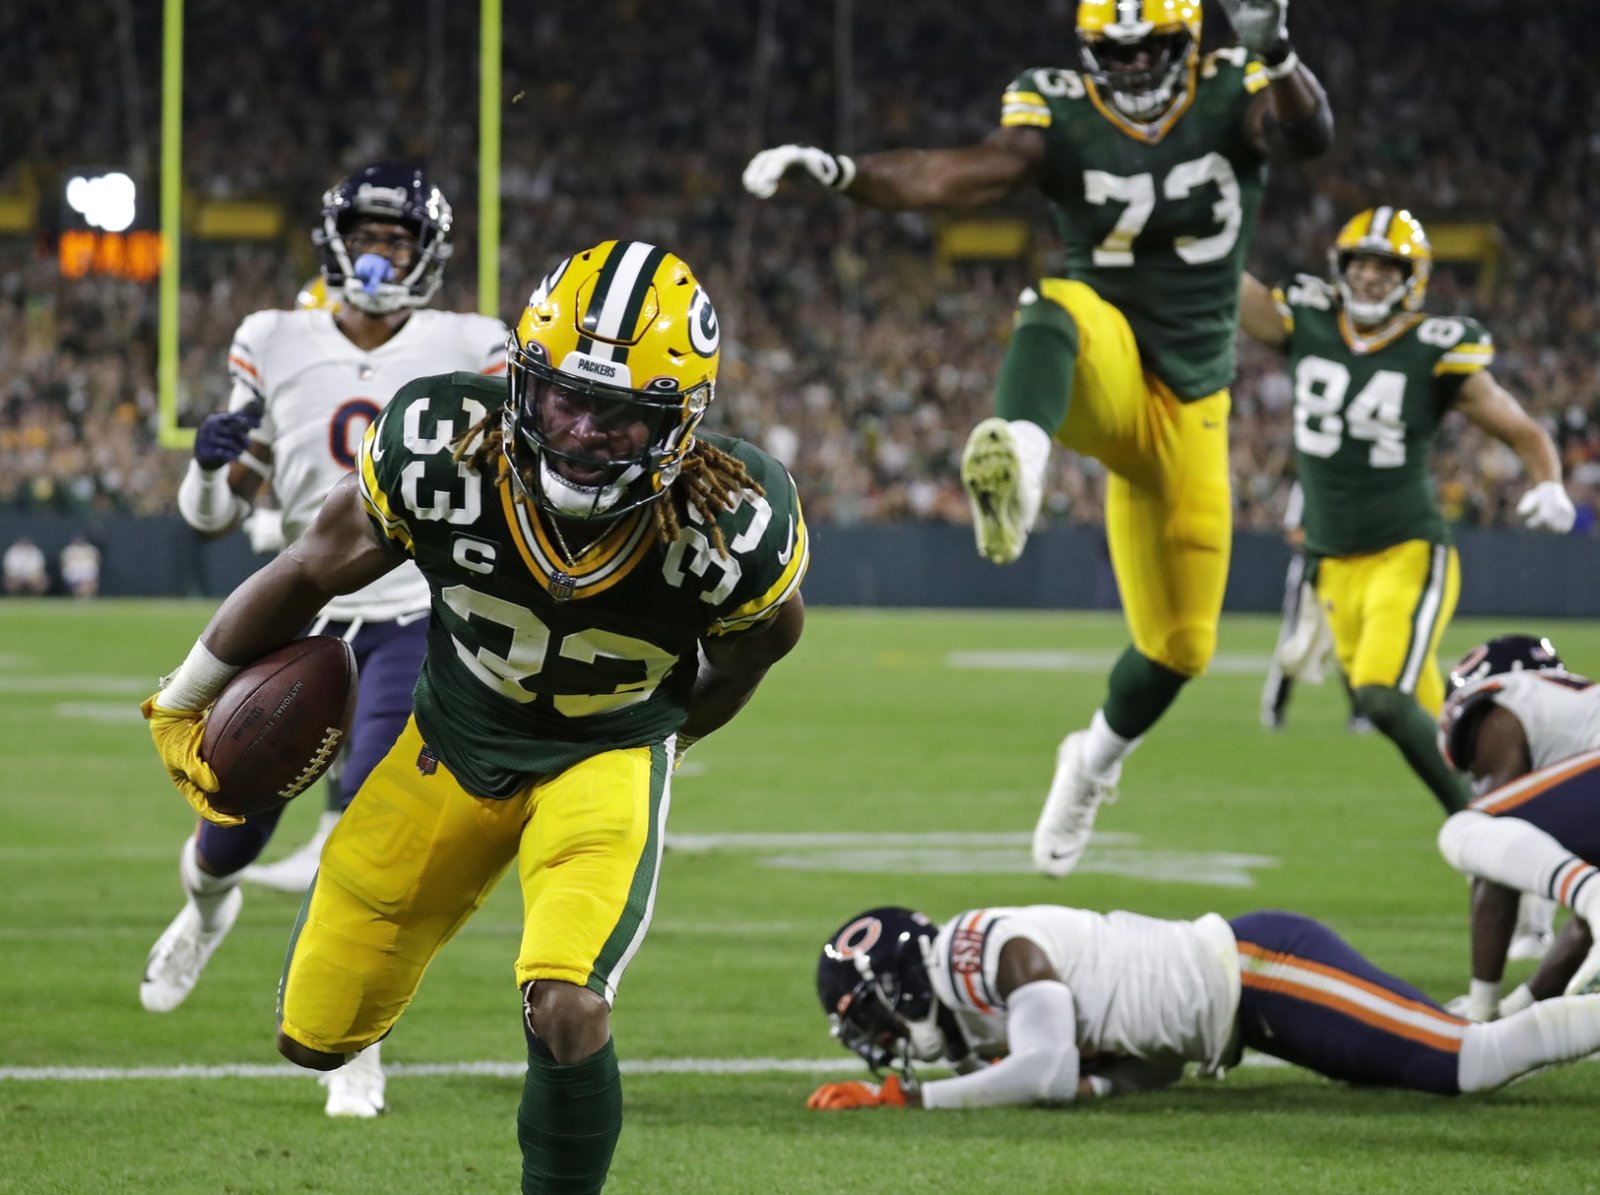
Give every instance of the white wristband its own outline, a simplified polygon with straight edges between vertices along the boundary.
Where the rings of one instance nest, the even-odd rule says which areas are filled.
[[[205,533],[224,532],[249,513],[250,505],[233,493],[228,483],[228,468],[224,466],[210,471],[202,469],[196,461],[191,460],[179,488],[177,505],[180,513],[187,523],[196,530]]]
[[[857,169],[852,157],[844,154],[835,155],[840,171],[839,178],[831,185],[831,189],[837,192],[846,192],[856,177]]]
[[[1263,72],[1270,81],[1277,81],[1287,77],[1295,71],[1300,65],[1297,54],[1292,48],[1283,61],[1274,66],[1262,65]]]
[[[240,666],[225,664],[206,648],[203,643],[197,641],[184,661],[174,672],[161,680],[161,687],[155,699],[155,705],[170,711],[198,711],[208,708],[230,679],[240,671]]]
[[[1093,1098],[1103,1098],[1109,1096],[1112,1092],[1112,1082],[1108,1077],[1097,1075],[1086,1076],[1086,1081]]]

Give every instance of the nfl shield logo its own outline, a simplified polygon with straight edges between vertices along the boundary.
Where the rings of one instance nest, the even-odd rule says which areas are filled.
[[[549,589],[550,595],[555,601],[564,602],[570,599],[574,592],[574,579],[564,572],[556,571],[550,578]]]

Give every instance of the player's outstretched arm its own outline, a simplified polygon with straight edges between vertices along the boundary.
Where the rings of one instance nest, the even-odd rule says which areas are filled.
[[[701,641],[700,663],[691,696],[688,716],[679,733],[677,750],[679,759],[692,743],[727,724],[748,701],[771,668],[796,645],[804,627],[804,608],[800,593],[793,595],[768,622],[736,634],[707,637]]]
[[[838,191],[865,205],[886,210],[933,208],[974,208],[989,205],[1037,182],[1045,159],[1044,139],[1036,128],[999,128],[973,146],[943,149],[902,149],[850,157],[807,146],[789,145],[764,150],[752,158],[743,175],[744,188],[760,198],[772,197],[784,176],[801,178],[828,189]]]
[[[1514,450],[1533,483],[1518,505],[1517,512],[1529,528],[1564,534],[1572,529],[1576,512],[1564,489],[1559,455],[1551,437],[1485,369],[1469,375],[1461,386],[1455,406],[1470,421]]]
[[[1287,17],[1288,0],[1220,0],[1242,45],[1261,61],[1270,84],[1246,112],[1245,133],[1250,142],[1265,156],[1273,160],[1295,160],[1318,157],[1332,144],[1333,116],[1320,81],[1301,62],[1288,36]]]
[[[1268,347],[1281,349],[1288,341],[1289,335],[1284,316],[1274,300],[1271,291],[1250,273],[1244,273],[1241,278],[1240,307],[1240,328],[1252,339]]]

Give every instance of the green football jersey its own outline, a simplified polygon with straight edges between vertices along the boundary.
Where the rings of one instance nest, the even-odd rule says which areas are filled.
[[[1296,463],[1304,495],[1303,523],[1308,551],[1317,556],[1346,556],[1376,551],[1412,539],[1448,543],[1449,531],[1433,496],[1429,459],[1432,439],[1466,377],[1489,366],[1494,356],[1489,333],[1472,318],[1404,315],[1363,340],[1343,312],[1332,286],[1307,276],[1286,290],[1273,291],[1289,337],[1285,346],[1294,393]]]
[[[734,509],[715,516],[728,552],[720,555],[698,510],[678,498],[681,532],[672,544],[663,542],[649,506],[616,519],[602,537],[570,563],[545,522],[511,488],[452,460],[452,442],[506,400],[505,380],[458,373],[414,380],[401,389],[369,430],[358,463],[363,500],[381,536],[415,559],[432,592],[427,654],[415,691],[415,714],[424,740],[468,791],[487,797],[507,798],[535,776],[550,775],[602,751],[662,742],[683,724],[703,638],[742,631],[769,619],[797,592],[810,557],[807,534],[794,484],[782,465],[745,441],[711,435],[703,439],[740,460],[766,495],[746,489]]]
[[[1235,340],[1240,279],[1266,177],[1266,162],[1242,132],[1250,99],[1268,83],[1260,64],[1232,47],[1205,56],[1190,89],[1172,110],[1146,125],[1118,113],[1087,78],[1069,69],[1034,69],[1019,75],[1003,97],[1001,126],[1040,128],[1048,150],[1040,189],[1053,205],[1064,247],[1064,276],[1085,282],[1127,317],[1145,364],[1183,400],[1195,400],[1230,385],[1235,373]]]

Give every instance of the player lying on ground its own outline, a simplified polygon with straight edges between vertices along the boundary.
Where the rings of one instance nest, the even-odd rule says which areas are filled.
[[[1469,651],[1450,674],[1451,693],[1441,716],[1439,736],[1443,756],[1472,779],[1480,796],[1446,821],[1437,838],[1442,855],[1454,868],[1473,878],[1471,917],[1472,983],[1461,1011],[1475,1021],[1506,1015],[1557,991],[1578,994],[1600,990],[1600,949],[1594,949],[1591,930],[1600,911],[1600,717],[1600,685],[1567,671],[1548,639],[1511,634],[1494,639]],[[1525,893],[1557,901],[1576,913],[1531,981],[1500,1000],[1501,984],[1519,899]]]
[[[1190,1062],[1213,1074],[1235,1064],[1246,1046],[1343,1081],[1451,1095],[1492,1089],[1546,1066],[1583,1057],[1600,1048],[1600,995],[1545,1000],[1493,1024],[1477,1024],[1451,1014],[1414,987],[1378,969],[1325,926],[1299,914],[1275,911],[1177,921],[1046,905],[968,910],[939,927],[906,908],[878,908],[851,919],[830,938],[817,965],[817,991],[836,1038],[873,1067],[898,1069],[880,1082],[829,1082],[810,1095],[808,1108],[828,1110],[881,1105],[955,1109],[1060,1102],[1153,1090],[1176,1082]],[[919,1083],[913,1067],[939,1061],[955,1066],[956,1077]]]

